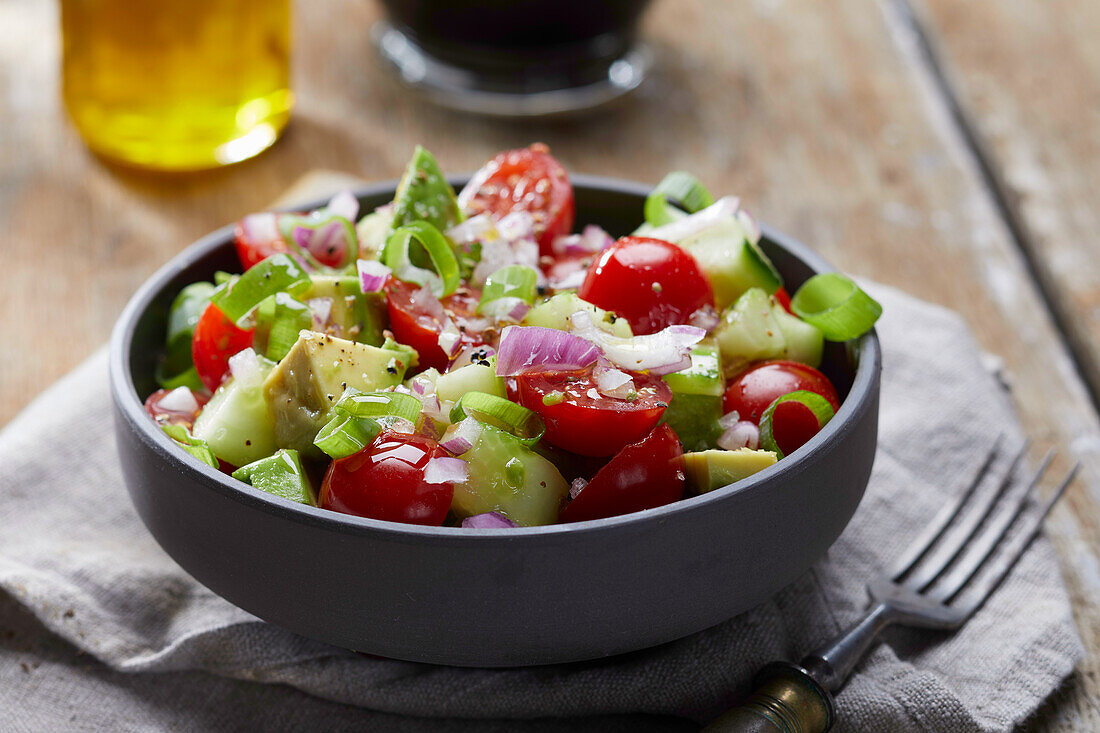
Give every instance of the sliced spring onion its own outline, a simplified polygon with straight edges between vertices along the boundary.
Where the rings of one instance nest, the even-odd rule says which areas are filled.
[[[398,392],[378,392],[364,393],[349,387],[333,406],[337,413],[361,418],[396,417],[415,423],[420,415],[422,404],[420,399],[410,394]]]
[[[333,459],[339,459],[358,452],[371,443],[382,429],[377,421],[368,417],[356,417],[352,415],[337,414],[320,430],[314,440],[314,444]]]
[[[392,270],[396,278],[428,287],[438,298],[453,293],[461,283],[458,262],[451,245],[437,228],[424,221],[414,221],[397,229],[389,236],[382,254],[382,262]],[[414,239],[424,249],[435,271],[413,265],[411,250]]]
[[[510,400],[483,392],[470,391],[464,394],[450,411],[450,422],[455,423],[467,417],[472,417],[483,423],[502,429],[517,438],[525,445],[535,445],[545,432],[545,426],[538,414]]]
[[[309,267],[318,270],[328,269],[318,257],[323,257],[326,262],[337,262],[337,268],[355,262],[358,255],[358,239],[354,225],[345,218],[322,209],[306,215],[283,214],[278,217],[278,225],[282,239],[294,249],[294,253],[302,258]],[[337,252],[341,252],[342,256],[338,260],[334,259]]]
[[[280,292],[298,292],[308,287],[311,281],[305,270],[287,254],[278,253],[268,257],[248,270],[230,287],[212,294],[211,301],[231,320],[239,323],[257,306],[265,299]]]
[[[675,171],[666,175],[647,197],[644,208],[644,215],[647,223],[656,227],[662,226],[684,218],[684,212],[669,203],[669,198],[676,200],[687,213],[695,213],[713,204],[714,200],[712,195],[695,176],[683,171]]]
[[[845,341],[858,337],[870,330],[882,313],[882,306],[868,295],[849,278],[838,273],[826,273],[813,276],[800,287],[791,299],[791,308],[800,318],[819,329],[826,339],[833,341]]]
[[[266,345],[263,349],[263,354],[271,360],[279,361],[288,353],[298,338],[300,330],[311,328],[312,320],[310,308],[286,293],[280,292],[262,301],[256,310],[256,333],[255,340],[258,349],[263,342],[266,335]]]
[[[303,469],[298,451],[291,449],[281,449],[272,455],[239,468],[230,475],[234,478],[247,483],[256,488],[292,501],[312,505],[316,503],[314,491],[307,475]]]
[[[778,397],[770,404],[761,417],[759,427],[759,444],[762,449],[775,452],[778,458],[782,458],[784,454],[775,441],[773,430],[773,415],[778,405],[790,401],[796,401],[802,404],[810,410],[818,420],[819,430],[825,426],[834,416],[834,410],[828,401],[822,396],[807,390],[799,390]]]
[[[537,273],[533,268],[522,265],[510,265],[501,268],[492,273],[486,281],[477,309],[477,313],[481,314],[488,303],[504,298],[520,299],[528,305],[533,303],[537,293]]]
[[[205,441],[193,437],[187,429],[180,425],[169,424],[162,426],[163,431],[178,445],[197,459],[213,467],[218,469],[218,462],[213,452]]]
[[[157,363],[155,370],[155,379],[160,386],[165,389],[175,389],[179,387],[187,387],[194,390],[199,390],[205,388],[190,360],[189,352],[178,352],[186,356],[188,365],[182,372],[174,368],[169,358]]]

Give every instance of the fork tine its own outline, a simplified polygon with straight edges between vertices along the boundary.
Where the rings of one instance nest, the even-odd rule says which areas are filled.
[[[963,549],[957,562],[928,595],[932,599],[946,603],[973,577],[990,556],[1023,511],[1055,456],[1052,450],[1047,453],[1038,469],[1022,491],[1018,491],[1016,497],[992,519],[981,535]]]
[[[1028,522],[1020,532],[1017,546],[1010,551],[1002,553],[991,567],[990,574],[982,587],[974,591],[971,601],[966,605],[961,605],[957,608],[968,618],[977,611],[989,596],[994,592],[1040,531],[1044,520],[1075,478],[1080,468],[1079,462],[1074,465],[1053,494],[1038,512],[1029,518]]]
[[[975,499],[976,506],[965,516],[960,518],[958,525],[950,527],[947,534],[951,536],[938,544],[919,566],[904,581],[905,586],[917,592],[924,592],[955,559],[973,538],[980,526],[984,523],[1011,483],[1014,475],[1030,444],[1026,442],[1015,456],[997,488],[980,499]]]
[[[942,535],[959,514],[963,507],[980,484],[998,452],[1005,436],[1002,432],[997,437],[970,484],[954,504],[946,504],[935,517],[913,541],[888,573],[889,578],[896,581],[915,566]]]

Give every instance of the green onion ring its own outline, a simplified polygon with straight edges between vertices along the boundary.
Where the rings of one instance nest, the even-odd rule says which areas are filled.
[[[350,387],[334,404],[334,409],[337,413],[362,418],[374,418],[388,416],[401,418],[415,424],[423,407],[421,401],[412,395],[398,392],[380,392],[362,393]]]
[[[830,403],[823,397],[817,393],[806,390],[799,390],[778,397],[771,403],[762,415],[759,426],[760,436],[760,445],[762,449],[775,452],[778,458],[783,458],[784,454],[775,441],[773,430],[773,414],[779,404],[790,401],[797,401],[809,409],[818,420],[819,430],[825,426],[834,416],[834,411]]]
[[[333,459],[340,459],[358,452],[370,444],[381,431],[381,427],[377,421],[371,418],[337,414],[319,431],[313,443]]]
[[[870,330],[882,313],[882,306],[862,290],[849,278],[838,273],[826,273],[813,276],[800,287],[791,299],[791,307],[795,314],[821,331],[826,339],[833,341],[845,341],[858,337]]]
[[[304,269],[288,255],[283,253],[275,253],[247,270],[232,286],[215,291],[211,296],[211,300],[223,313],[226,317],[240,325],[242,320],[257,306],[267,298],[280,292],[299,292],[310,285],[310,278]]]
[[[382,262],[392,270],[396,278],[429,287],[438,298],[453,293],[461,283],[458,262],[452,247],[444,236],[437,228],[425,221],[414,221],[396,229],[387,239],[382,255]],[[411,260],[410,249],[413,239],[423,246],[436,272],[415,266]]]
[[[465,393],[453,407],[449,416],[452,423],[456,423],[467,417],[472,417],[481,422],[503,430],[514,436],[527,446],[532,446],[541,438],[545,431],[545,425],[537,413],[507,399],[486,393],[473,391]]]
[[[505,297],[518,298],[529,305],[533,303],[537,293],[537,274],[533,268],[523,265],[511,265],[501,268],[492,273],[487,279],[477,309],[477,313],[481,314],[485,305],[491,302]]]

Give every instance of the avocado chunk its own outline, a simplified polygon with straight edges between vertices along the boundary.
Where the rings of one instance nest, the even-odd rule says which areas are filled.
[[[242,466],[270,455],[277,449],[274,424],[266,404],[262,388],[265,379],[274,367],[274,363],[262,357],[256,356],[257,369],[248,370],[238,377],[233,377],[219,386],[196,420],[192,432],[195,438],[205,441],[216,457],[234,466]]]
[[[771,296],[759,288],[750,288],[722,316],[722,321],[714,332],[720,349],[724,369],[727,375],[735,374],[750,362],[768,359],[791,359],[816,367],[820,364],[823,346],[823,336],[819,330],[791,315]]]
[[[302,466],[298,451],[282,449],[272,455],[249,464],[238,469],[232,473],[232,477],[249,484],[263,491],[292,501],[309,505],[316,505],[316,496],[308,476]]]
[[[417,145],[396,191],[391,229],[395,229],[415,221],[426,221],[441,231],[445,231],[463,220],[453,188],[449,184],[431,153],[421,146]]]
[[[691,353],[691,367],[662,377],[673,391],[673,397],[661,420],[671,426],[680,439],[685,451],[699,451],[716,447],[716,442],[722,431],[717,421],[722,415],[722,398],[725,387],[718,346],[711,338],[695,346]]]
[[[715,306],[720,310],[733,303],[748,289],[754,287],[762,288],[768,294],[774,293],[782,284],[782,279],[770,261],[757,244],[750,240],[741,226],[733,217],[722,220],[702,231],[677,243],[694,257],[712,285],[715,298]]]
[[[483,425],[481,433],[472,447],[461,456],[469,465],[469,479],[465,484],[455,484],[452,511],[461,518],[488,512],[499,512],[523,527],[556,523],[561,505],[570,487],[553,463],[524,446],[517,438],[493,426]]]
[[[696,493],[703,493],[729,485],[754,474],[776,463],[778,455],[771,451],[741,448],[733,451],[719,450],[708,450],[684,454],[683,458],[689,486]]]
[[[347,340],[316,332],[303,330],[292,348],[263,383],[263,397],[275,423],[275,441],[278,447],[291,448],[310,455],[315,455],[314,437],[332,416],[332,406],[348,386],[367,393],[400,384],[408,365],[404,353]]]
[[[594,326],[614,335],[628,338],[633,335],[629,324],[625,319],[585,301],[572,292],[566,292],[557,294],[536,304],[530,309],[521,322],[525,326],[538,326],[566,331],[571,330],[569,317],[580,310],[590,312]]]
[[[386,322],[386,305],[384,296],[380,293],[363,293],[358,278],[351,276],[315,275],[311,275],[311,283],[308,289],[298,297],[303,301],[325,298],[331,301],[327,326],[325,332],[330,335],[380,347],[384,340],[382,332]]]

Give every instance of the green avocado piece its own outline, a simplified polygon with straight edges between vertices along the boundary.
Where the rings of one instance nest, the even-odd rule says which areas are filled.
[[[449,184],[431,153],[421,146],[417,145],[396,191],[391,231],[414,221],[426,221],[441,231],[445,231],[463,220],[453,188]]]
[[[308,476],[302,466],[298,451],[290,449],[281,449],[272,455],[249,464],[238,469],[232,473],[232,477],[247,483],[263,491],[303,504],[316,505],[316,496]]]
[[[465,484],[455,484],[452,511],[461,518],[488,512],[500,512],[523,527],[556,523],[561,505],[570,487],[553,463],[524,446],[519,440],[504,431],[484,424],[481,433],[471,449],[460,456],[468,462],[469,478]]]
[[[382,346],[384,339],[382,332],[386,324],[386,305],[384,295],[380,293],[363,293],[358,278],[353,276],[314,275],[308,289],[298,297],[303,301],[319,298],[329,298],[332,302],[329,319],[332,326],[332,335],[375,346]]]
[[[400,384],[408,365],[404,353],[310,331],[302,331],[293,347],[263,383],[263,396],[275,424],[275,441],[279,447],[295,449],[308,455],[316,455],[313,439],[332,416],[332,406],[348,386],[367,393]]]
[[[572,329],[569,318],[572,314],[582,310],[590,313],[595,326],[613,335],[629,338],[633,335],[629,324],[626,319],[583,300],[573,292],[563,292],[555,295],[535,304],[527,313],[520,324],[527,326],[538,326],[567,331]]]
[[[733,451],[719,450],[708,450],[683,454],[685,469],[690,487],[697,493],[703,493],[726,486],[756,473],[776,463],[778,455],[771,451],[741,448]]]

